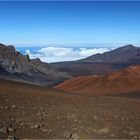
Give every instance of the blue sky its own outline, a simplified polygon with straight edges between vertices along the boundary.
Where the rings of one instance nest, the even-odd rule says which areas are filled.
[[[139,31],[140,25],[140,20],[139,16],[140,12],[140,1],[130,2],[124,2],[120,1],[116,2],[111,1],[107,2],[99,2],[93,1],[85,2],[87,1],[78,2],[72,1],[68,2],[64,1],[51,2],[47,1],[41,2],[29,2],[23,1],[25,2],[0,2],[0,20],[1,18],[0,27],[0,38],[2,42],[15,43],[32,43],[36,44],[47,43],[55,44],[64,43],[139,43],[140,29]]]
[[[79,44],[76,46],[82,46],[82,44],[86,44],[86,48],[92,44],[99,43],[103,44],[110,43],[114,44],[118,43],[127,44],[132,44],[139,43],[140,30],[140,1],[120,1],[116,2],[112,1],[78,1],[51,1],[53,2],[45,1],[35,1],[37,2],[29,1],[31,2],[26,1],[20,2],[21,1],[9,2],[4,2],[0,1],[0,42],[8,44],[14,44],[19,47],[22,46],[30,49],[30,46],[43,46],[43,48],[46,43],[48,45],[45,47],[54,47],[53,44],[58,47],[61,47],[61,45],[55,45],[58,44],[63,44],[63,47],[69,48],[66,44]],[[112,44],[112,48],[114,47]],[[106,48],[105,46],[102,48]]]

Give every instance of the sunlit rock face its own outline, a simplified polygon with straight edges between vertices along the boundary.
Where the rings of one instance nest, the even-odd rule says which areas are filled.
[[[45,73],[48,71],[49,67],[47,63],[45,63],[41,62],[39,58],[31,60],[28,54],[26,55],[24,55],[17,51],[15,49],[13,46],[7,46],[3,44],[0,44],[0,65],[6,70],[12,73],[15,72],[19,72],[17,73],[32,71],[37,71]]]
[[[24,55],[19,52],[15,50],[14,46],[7,46],[3,44],[0,44],[0,78],[2,78],[10,80],[14,80],[18,81],[27,82],[32,84],[47,85],[52,85],[69,78],[70,76],[70,75],[64,72],[60,72],[60,71],[53,69],[55,68],[50,68],[48,64],[43,62],[38,58],[34,59],[30,59],[29,55]],[[1,73],[4,72],[6,73]]]

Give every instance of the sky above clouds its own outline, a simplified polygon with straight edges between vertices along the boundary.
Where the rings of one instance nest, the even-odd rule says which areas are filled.
[[[42,60],[46,62],[64,61],[80,59],[91,55],[97,53],[101,53],[123,45],[130,44],[139,44],[140,29],[140,1],[0,1],[0,43],[3,43],[15,45],[17,49],[24,53],[28,53],[31,58],[39,57]]]

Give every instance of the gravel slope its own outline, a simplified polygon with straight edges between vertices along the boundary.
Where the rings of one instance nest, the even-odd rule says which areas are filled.
[[[25,84],[0,80],[0,139],[13,138],[25,139],[34,138],[75,138],[73,139],[82,138],[101,138],[105,138],[109,139],[120,138],[126,139],[131,138],[140,138],[140,100],[123,98],[117,97],[104,97],[84,96],[72,95],[61,92],[43,87],[36,86]]]

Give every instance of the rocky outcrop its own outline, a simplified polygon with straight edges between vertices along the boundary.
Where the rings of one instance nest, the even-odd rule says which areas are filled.
[[[12,79],[17,78],[19,79],[19,78],[25,81],[31,81],[32,83],[36,82],[43,83],[43,86],[46,82],[46,84],[51,83],[51,84],[56,83],[59,81],[61,81],[68,78],[70,76],[65,73],[51,68],[50,68],[48,64],[44,62],[40,62],[42,61],[38,58],[34,59],[30,59],[30,58],[28,54],[24,55],[20,53],[21,52],[15,50],[14,46],[7,46],[3,44],[0,44],[0,65],[1,71],[5,71],[9,73],[4,75],[6,76],[3,76],[0,72],[0,77],[7,77],[8,74],[10,78],[12,75]],[[14,75],[14,78],[13,77]]]
[[[23,72],[36,71],[46,73],[48,71],[49,67],[50,66],[46,63],[42,62],[41,61],[39,58],[35,59],[30,59],[29,55],[24,55],[17,51],[15,49],[13,46],[8,46],[1,44],[0,45],[0,65],[6,70],[12,73],[16,72],[20,73]]]

